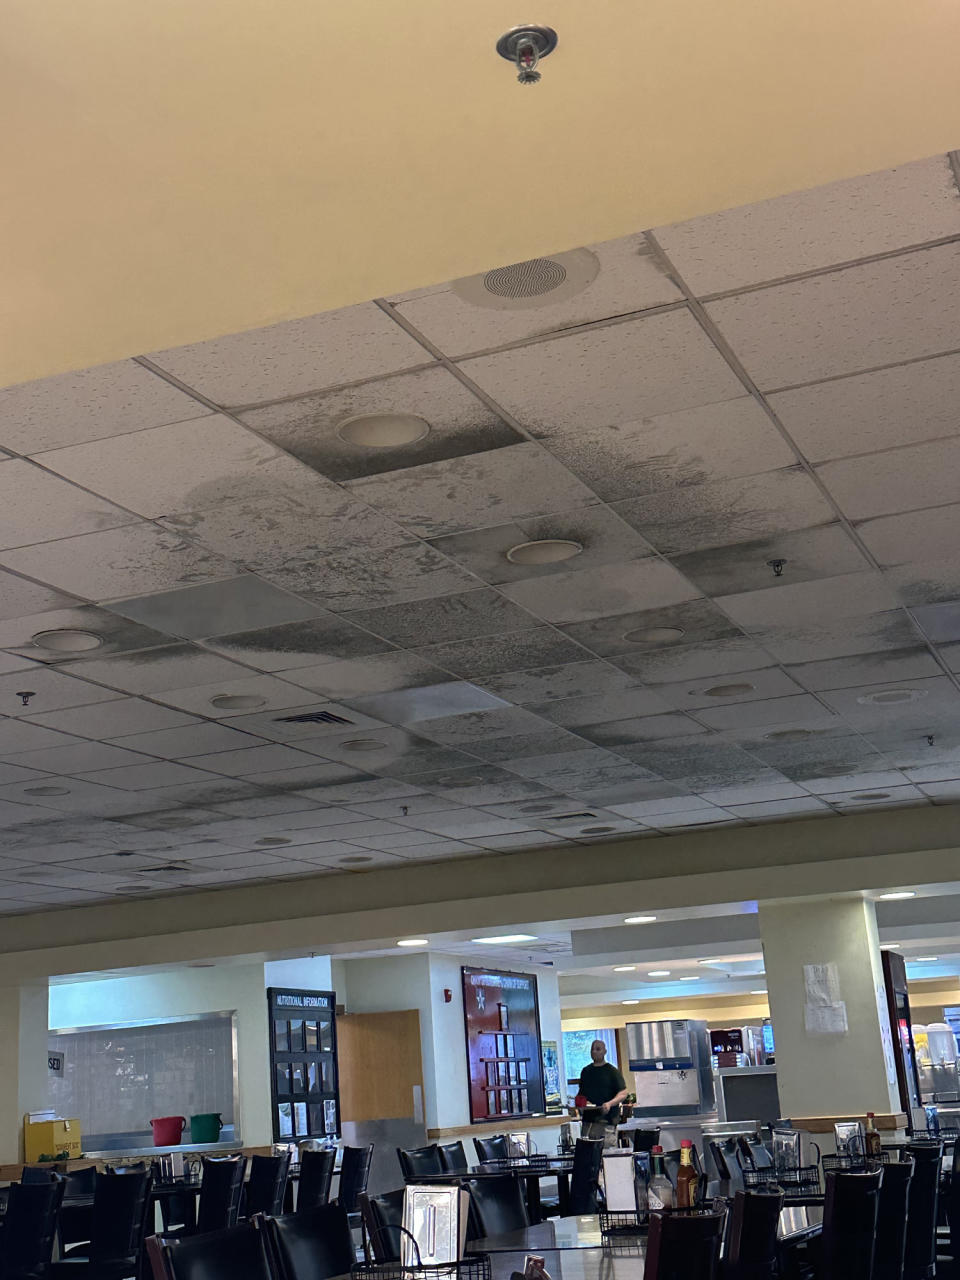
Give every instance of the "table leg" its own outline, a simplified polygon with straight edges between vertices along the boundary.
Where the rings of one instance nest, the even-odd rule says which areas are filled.
[[[526,1179],[527,1191],[526,1197],[528,1214],[531,1225],[537,1224],[542,1221],[542,1215],[540,1191],[540,1180],[538,1175],[528,1175]]]
[[[570,1176],[565,1172],[559,1172],[557,1176],[558,1196],[559,1216],[568,1216],[570,1212]]]

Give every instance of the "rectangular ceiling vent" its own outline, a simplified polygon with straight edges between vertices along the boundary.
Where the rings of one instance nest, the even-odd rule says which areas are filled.
[[[349,725],[356,723],[348,719],[328,711],[318,711],[274,718],[276,723],[307,723]]]

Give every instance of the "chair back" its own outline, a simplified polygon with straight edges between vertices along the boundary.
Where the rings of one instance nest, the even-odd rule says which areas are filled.
[[[405,1182],[414,1181],[423,1174],[439,1174],[445,1172],[439,1146],[435,1144],[413,1149],[406,1149],[396,1148],[402,1174]]]
[[[882,1170],[870,1172],[827,1172],[822,1235],[822,1280],[870,1280],[873,1264],[880,1187]]]
[[[739,1191],[735,1194],[730,1224],[726,1258],[730,1280],[761,1280],[777,1275],[779,1218],[784,1202],[783,1191]]]
[[[336,1157],[336,1150],[331,1148],[318,1150],[305,1150],[301,1152],[297,1199],[297,1211],[308,1211],[328,1203]]]
[[[313,1210],[265,1219],[264,1225],[272,1256],[276,1280],[327,1280],[331,1277],[349,1273],[356,1260],[352,1236],[346,1209],[338,1204],[326,1204]]]
[[[51,1261],[59,1211],[64,1196],[65,1182],[61,1179],[42,1183],[12,1184],[9,1189],[6,1211],[0,1236],[0,1277],[4,1280],[23,1280],[43,1273]]]
[[[290,1151],[271,1156],[255,1155],[250,1158],[250,1173],[244,1188],[244,1205],[246,1218],[258,1213],[274,1216],[282,1213],[290,1162]]]
[[[372,1253],[373,1261],[377,1263],[399,1262],[401,1254],[402,1226],[405,1187],[372,1197],[362,1194],[359,1198],[361,1216]]]
[[[63,1177],[50,1169],[39,1166],[24,1165],[22,1169],[20,1181],[22,1185],[46,1185]]]
[[[904,1276],[910,1280],[933,1275],[936,1264],[936,1236],[938,1216],[939,1178],[944,1143],[937,1141],[919,1141],[908,1144],[906,1154],[914,1161],[914,1170],[908,1194],[908,1214],[905,1247]]]
[[[511,1156],[507,1137],[501,1134],[486,1138],[476,1137],[473,1140],[479,1162],[506,1160]]]
[[[879,1197],[877,1226],[872,1280],[903,1280],[909,1192],[914,1170],[914,1163],[910,1158],[884,1165]]]
[[[726,1154],[720,1144],[714,1140],[708,1140],[707,1145],[718,1180],[729,1183],[732,1177],[731,1170],[726,1158]]]
[[[247,1160],[241,1156],[224,1158],[204,1158],[202,1164],[202,1175],[197,1214],[197,1231],[201,1234],[223,1231],[237,1225]]]
[[[573,1215],[589,1215],[599,1212],[598,1197],[598,1187],[603,1151],[603,1141],[580,1138],[576,1140],[570,1184],[570,1196],[568,1214]]]
[[[465,1184],[469,1189],[476,1226],[484,1238],[524,1229],[530,1225],[526,1204],[520,1179],[510,1174],[499,1176],[469,1180]]]
[[[244,1223],[226,1230],[169,1239],[152,1235],[147,1239],[146,1246],[154,1280],[274,1280],[265,1235],[256,1225]]]
[[[130,1173],[98,1173],[95,1186],[90,1244],[88,1253],[91,1263],[103,1265],[109,1262],[135,1261],[139,1255],[147,1224],[147,1215],[150,1204],[151,1174],[145,1171],[135,1171]]]
[[[677,1214],[672,1215],[653,1213],[650,1219],[643,1280],[717,1280],[724,1216],[720,1213]]]
[[[358,1196],[366,1191],[374,1148],[373,1143],[366,1147],[343,1147],[339,1186],[338,1203],[349,1213],[357,1212]]]
[[[440,1145],[439,1149],[444,1172],[455,1173],[468,1173],[468,1164],[462,1140],[453,1143]]]
[[[659,1127],[654,1129],[635,1129],[633,1132],[633,1149],[635,1153],[649,1153],[655,1145],[659,1145],[660,1133]]]

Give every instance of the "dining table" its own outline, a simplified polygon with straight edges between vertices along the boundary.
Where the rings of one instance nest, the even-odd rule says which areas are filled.
[[[534,1156],[527,1158],[486,1161],[460,1172],[454,1172],[417,1174],[413,1181],[420,1183],[442,1183],[446,1184],[513,1176],[524,1181],[527,1212],[531,1223],[540,1223],[542,1216],[541,1182],[545,1179],[556,1179],[559,1211],[562,1216],[568,1211],[570,1202],[570,1179],[573,1168],[573,1156]]]

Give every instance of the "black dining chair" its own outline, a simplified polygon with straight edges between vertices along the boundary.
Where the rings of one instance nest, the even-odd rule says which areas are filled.
[[[282,1214],[290,1161],[290,1152],[277,1155],[253,1155],[250,1159],[250,1171],[243,1192],[243,1216],[249,1218],[258,1213],[274,1216]]]
[[[0,1235],[0,1280],[40,1280],[48,1274],[57,1230],[58,1217],[65,1190],[65,1179],[59,1178],[52,1181],[12,1184],[8,1191],[6,1210]]]
[[[61,1180],[65,1181],[64,1176],[41,1166],[24,1165],[22,1169],[20,1181],[22,1185],[44,1185]]]
[[[253,1223],[246,1223],[225,1230],[173,1238],[154,1236],[147,1238],[146,1249],[154,1280],[275,1280],[267,1245],[266,1234]]]
[[[370,1197],[364,1193],[359,1198],[360,1211],[366,1237],[374,1263],[399,1262],[401,1254],[402,1226],[405,1187]]]
[[[337,1203],[346,1210],[351,1217],[351,1225],[359,1225],[358,1196],[366,1191],[374,1148],[371,1143],[368,1147],[343,1147]]]
[[[778,1274],[778,1227],[784,1200],[783,1191],[739,1191],[735,1193],[729,1224],[723,1271],[725,1280],[770,1280]]]
[[[468,1173],[468,1164],[462,1140],[453,1143],[440,1145],[439,1149],[444,1172],[453,1173]]]
[[[643,1280],[715,1280],[719,1273],[719,1263],[724,1217],[722,1213],[677,1214],[673,1215],[654,1213],[650,1217]]]
[[[884,1165],[878,1204],[878,1214],[872,1280],[903,1280],[908,1212],[909,1191],[914,1171],[914,1162],[908,1158]]]
[[[74,1245],[66,1250],[61,1260],[53,1264],[50,1275],[56,1280],[67,1280],[71,1275],[80,1280],[120,1280],[137,1275],[151,1202],[150,1195],[152,1175],[144,1170],[128,1173],[97,1173],[92,1214],[92,1230],[89,1242]]]
[[[327,1204],[310,1211],[264,1219],[264,1230],[272,1259],[275,1280],[327,1280],[331,1277],[348,1274],[357,1260],[347,1213],[339,1204]]]
[[[879,1194],[882,1170],[866,1172],[827,1172],[822,1231],[819,1244],[820,1274],[823,1280],[871,1280],[875,1247]]]
[[[655,1145],[659,1145],[660,1139],[660,1128],[644,1129],[633,1129],[633,1149],[635,1153],[649,1153]]]
[[[936,1267],[936,1239],[939,1205],[939,1179],[943,1150],[943,1142],[923,1140],[908,1143],[905,1154],[915,1163],[908,1194],[908,1210],[904,1265],[904,1280],[922,1280],[934,1274]]]
[[[486,1138],[477,1137],[473,1139],[477,1157],[480,1162],[508,1160],[510,1156],[509,1142],[506,1136],[501,1134]]]
[[[61,1245],[68,1246],[74,1243],[89,1241],[91,1237],[93,1212],[92,1199],[95,1192],[97,1170],[94,1164],[82,1169],[70,1171],[63,1175],[66,1179],[63,1203],[60,1214],[59,1229]]]
[[[589,1215],[599,1212],[598,1196],[599,1176],[602,1163],[603,1147],[602,1141],[578,1138],[575,1145],[570,1181],[569,1204],[566,1211],[568,1215]]]
[[[509,1174],[469,1180],[463,1184],[470,1190],[471,1208],[477,1232],[484,1237],[499,1235],[524,1229],[530,1225],[521,1179]]]
[[[397,1154],[404,1182],[414,1181],[423,1174],[441,1174],[445,1172],[439,1146],[435,1144],[413,1149],[405,1149],[397,1148]]]
[[[318,1150],[304,1150],[301,1154],[296,1206],[297,1212],[308,1211],[328,1203],[336,1159],[336,1150],[331,1148]]]

